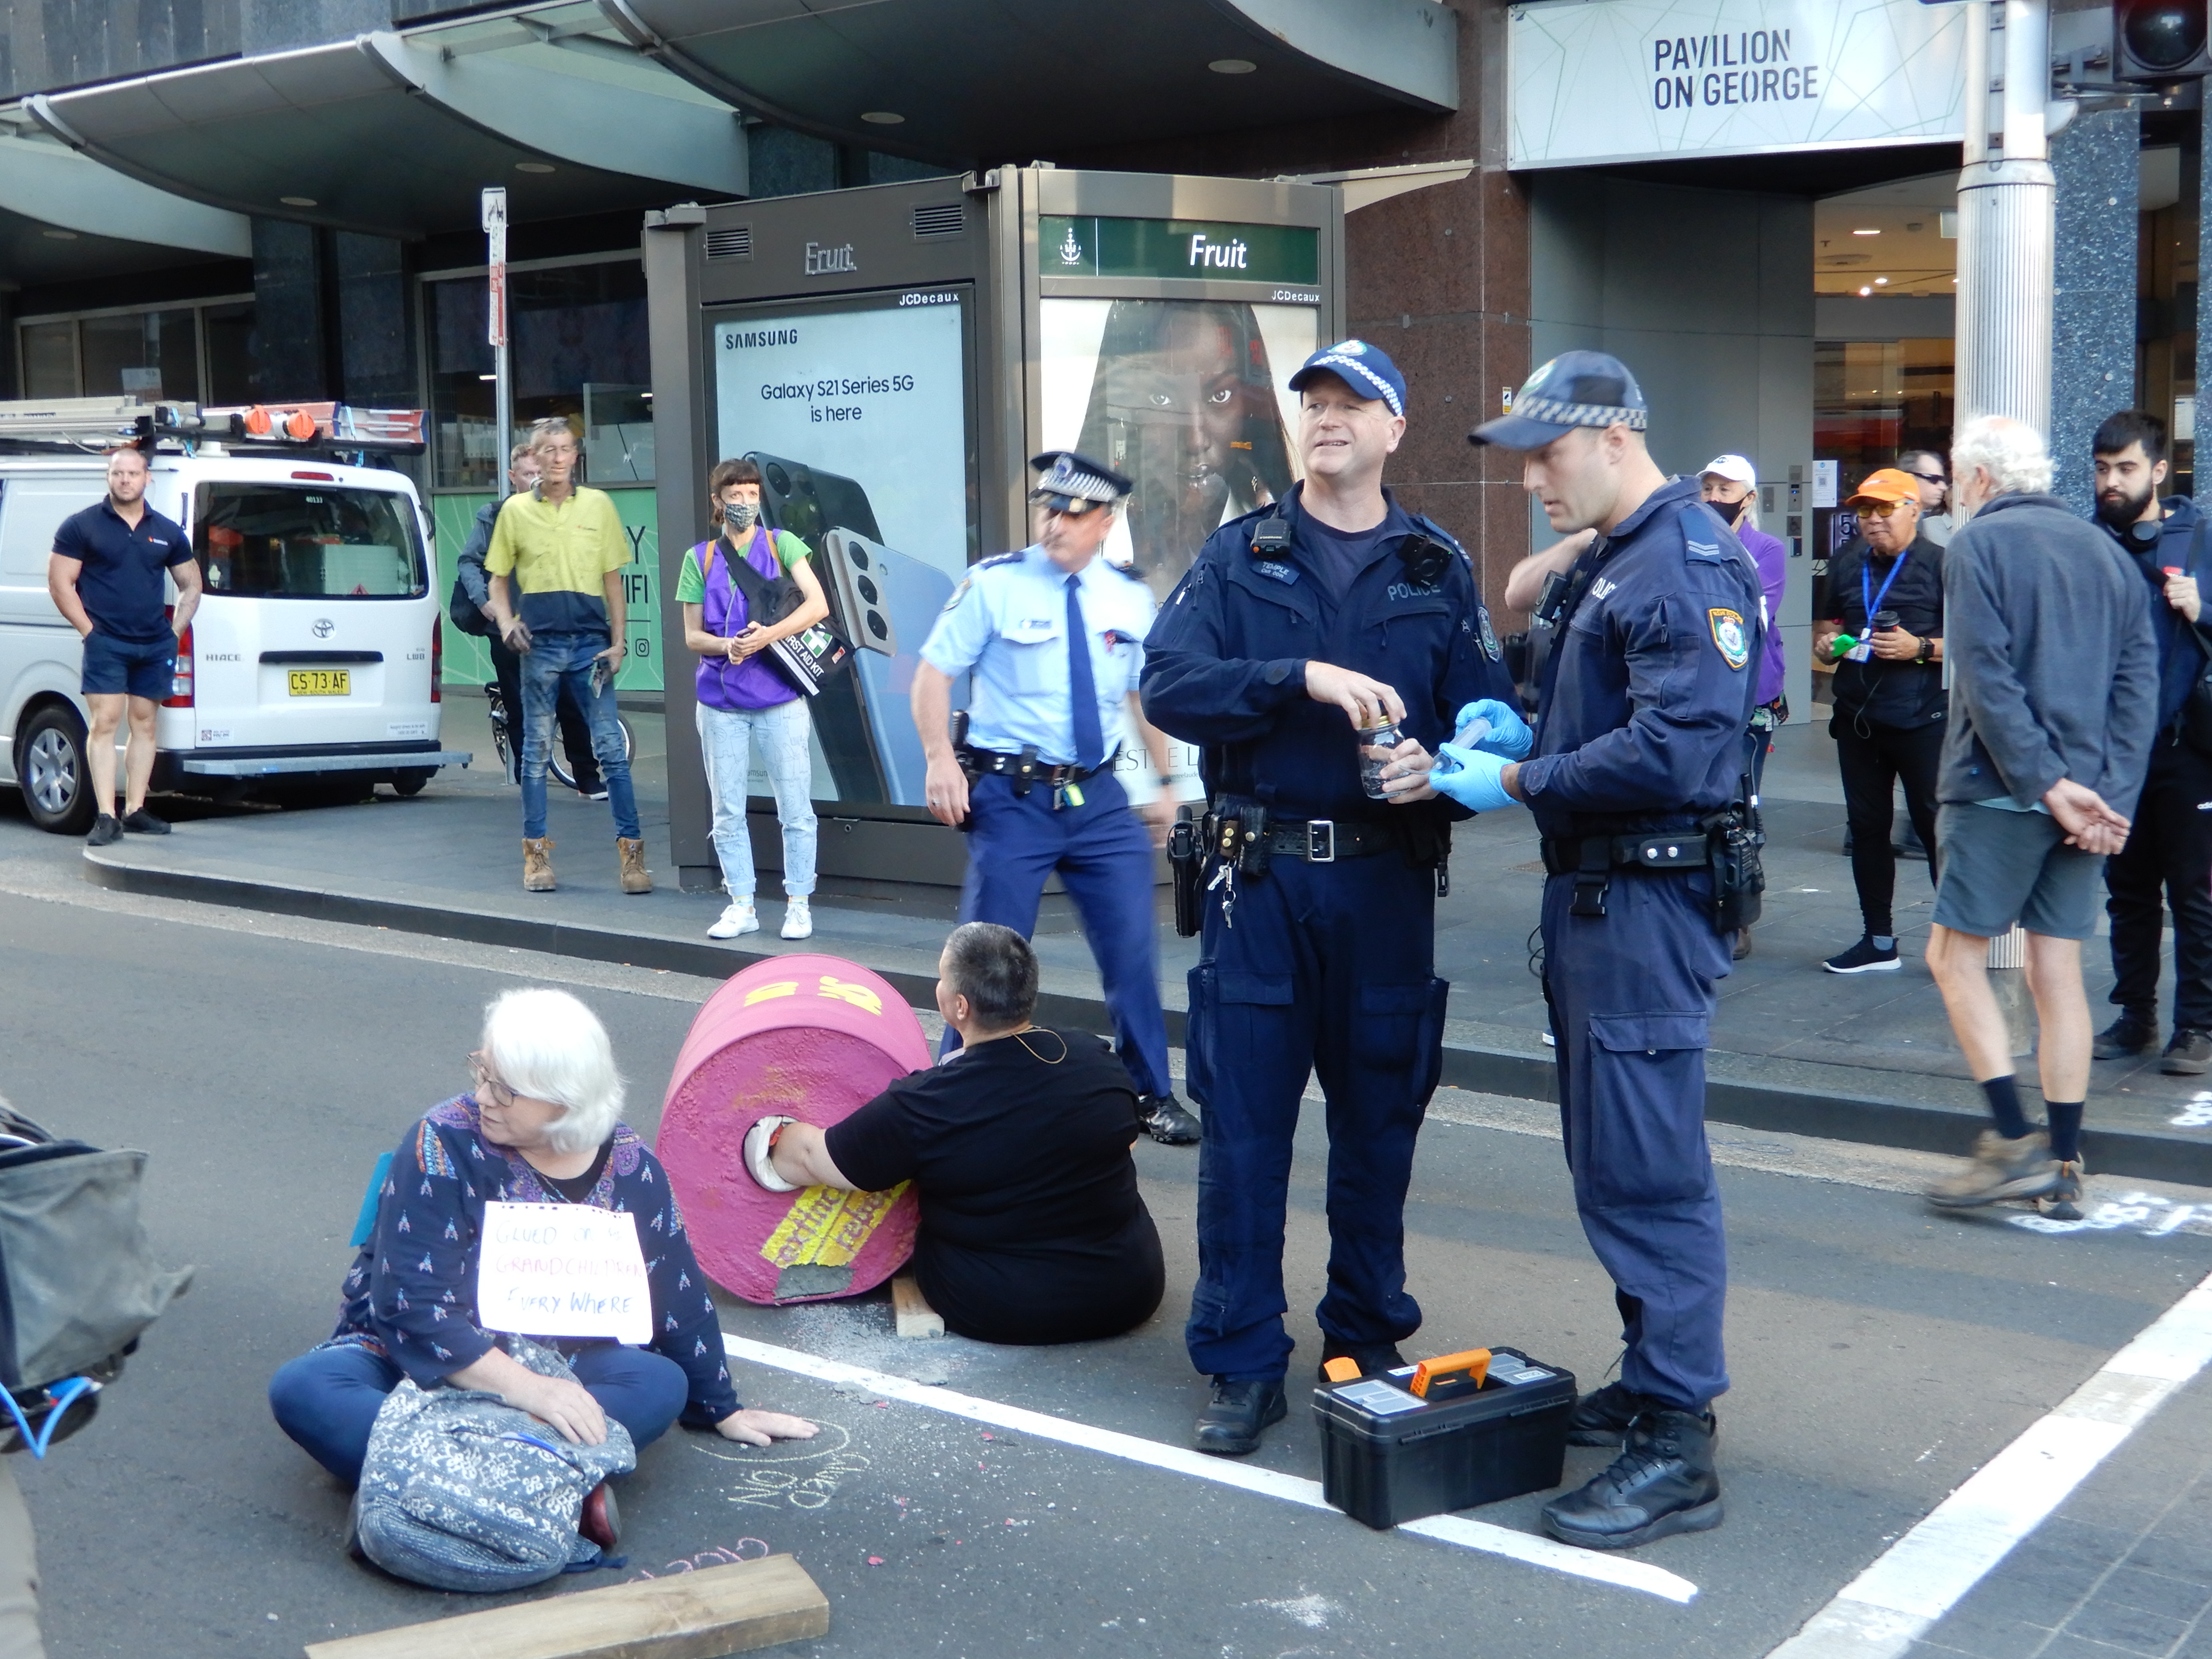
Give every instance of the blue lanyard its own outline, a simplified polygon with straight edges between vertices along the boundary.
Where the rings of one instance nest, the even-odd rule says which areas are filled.
[[[1910,545],[1900,554],[1878,592],[1869,598],[1870,581],[1867,561],[1863,559],[1861,569],[1863,602],[1865,612],[1864,625],[1870,629],[1874,615],[1910,556]]]

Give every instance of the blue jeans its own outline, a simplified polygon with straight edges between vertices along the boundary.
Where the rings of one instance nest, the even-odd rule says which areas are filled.
[[[283,1431],[341,1481],[357,1486],[378,1411],[403,1376],[398,1365],[361,1346],[317,1348],[281,1367],[268,1388],[271,1411]],[[640,1449],[668,1431],[687,1403],[688,1380],[681,1366],[657,1352],[598,1342],[568,1356],[569,1367],[607,1415],[623,1424]]]
[[[722,710],[702,702],[694,706],[713,809],[712,835],[727,894],[732,897],[753,897],[757,879],[746,817],[751,748],[757,741],[775,798],[782,835],[784,890],[787,896],[810,896],[816,886],[817,818],[811,806],[811,718],[805,697],[797,696],[784,703],[757,709]]]
[[[629,767],[617,719],[617,696],[611,680],[605,690],[594,695],[591,670],[599,652],[605,648],[603,635],[566,633],[537,635],[531,651],[521,658],[523,701],[522,793],[525,837],[536,840],[547,833],[546,774],[556,709],[563,686],[588,718],[593,752],[608,792],[617,836],[637,840],[641,834]]]

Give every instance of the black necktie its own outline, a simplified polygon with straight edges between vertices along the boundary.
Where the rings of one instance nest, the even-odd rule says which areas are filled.
[[[1079,575],[1071,574],[1066,580],[1066,607],[1071,697],[1077,765],[1087,769],[1097,767],[1103,758],[1103,742],[1099,707],[1085,624],[1079,601]]]

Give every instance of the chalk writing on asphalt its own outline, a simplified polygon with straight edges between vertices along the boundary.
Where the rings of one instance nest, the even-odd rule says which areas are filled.
[[[2082,1220],[2059,1220],[2033,1213],[2008,1216],[2011,1224],[2030,1231],[2051,1234],[2128,1230],[2156,1238],[2180,1232],[2212,1237],[2212,1206],[2185,1203],[2138,1191],[2089,1205]]]
[[[817,1510],[828,1505],[847,1477],[869,1469],[870,1459],[850,1449],[851,1434],[841,1425],[820,1421],[821,1433],[812,1441],[777,1443],[775,1446],[746,1451],[701,1449],[708,1455],[736,1466],[738,1485],[729,1496],[732,1503],[756,1509]]]
[[[665,1576],[680,1575],[703,1568],[763,1559],[772,1552],[764,1540],[748,1536],[738,1539],[732,1545],[710,1547],[694,1555],[667,1563],[657,1571],[641,1571],[628,1582],[635,1583]]]

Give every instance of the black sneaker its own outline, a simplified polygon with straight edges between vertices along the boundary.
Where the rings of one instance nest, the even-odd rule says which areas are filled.
[[[142,807],[128,813],[120,820],[122,829],[131,833],[164,836],[171,834],[171,825]]]
[[[1617,1380],[1579,1398],[1570,1417],[1567,1435],[1568,1443],[1583,1446],[1618,1446],[1623,1443],[1629,1427],[1638,1415],[1659,1403]]]
[[[1630,1425],[1621,1454],[1607,1469],[1579,1490],[1544,1506],[1540,1516],[1545,1530],[1563,1542],[1590,1549],[1633,1548],[1678,1533],[1708,1530],[1723,1519],[1720,1486],[1713,1462],[1717,1422],[1711,1413],[1652,1407],[1641,1413]]]
[[[1404,1367],[1407,1363],[1396,1346],[1387,1344],[1355,1344],[1325,1335],[1322,1358],[1321,1381],[1325,1384],[1332,1381],[1326,1370],[1330,1362],[1339,1358],[1350,1358],[1359,1365],[1361,1376],[1374,1376]]]
[[[2162,1057],[2160,1070],[2167,1075],[2199,1075],[2212,1068],[2212,1035],[2203,1030],[2185,1027],[2177,1029]]]
[[[1863,935],[1861,941],[1844,952],[1825,960],[1823,965],[1826,971],[1841,975],[1848,975],[1877,971],[1896,971],[1901,967],[1900,955],[1894,945],[1886,951],[1877,948],[1870,935]]]
[[[2130,1008],[2124,1008],[2117,1018],[2094,1038],[2092,1053],[2094,1059],[2106,1060],[2137,1054],[2147,1051],[2155,1042],[2155,1023],[2152,1015]]]
[[[87,838],[87,844],[90,847],[98,848],[109,846],[119,841],[123,835],[123,828],[118,819],[111,814],[102,813],[96,817],[94,823]]]
[[[1200,1415],[1195,1425],[1194,1443],[1200,1452],[1224,1456],[1245,1456],[1258,1448],[1264,1429],[1286,1417],[1287,1407],[1281,1380],[1231,1382],[1216,1378],[1208,1406]]]
[[[1136,1103],[1139,1125],[1155,1140],[1165,1145],[1178,1146],[1195,1144],[1200,1138],[1200,1122],[1171,1092],[1162,1095],[1140,1095]]]

